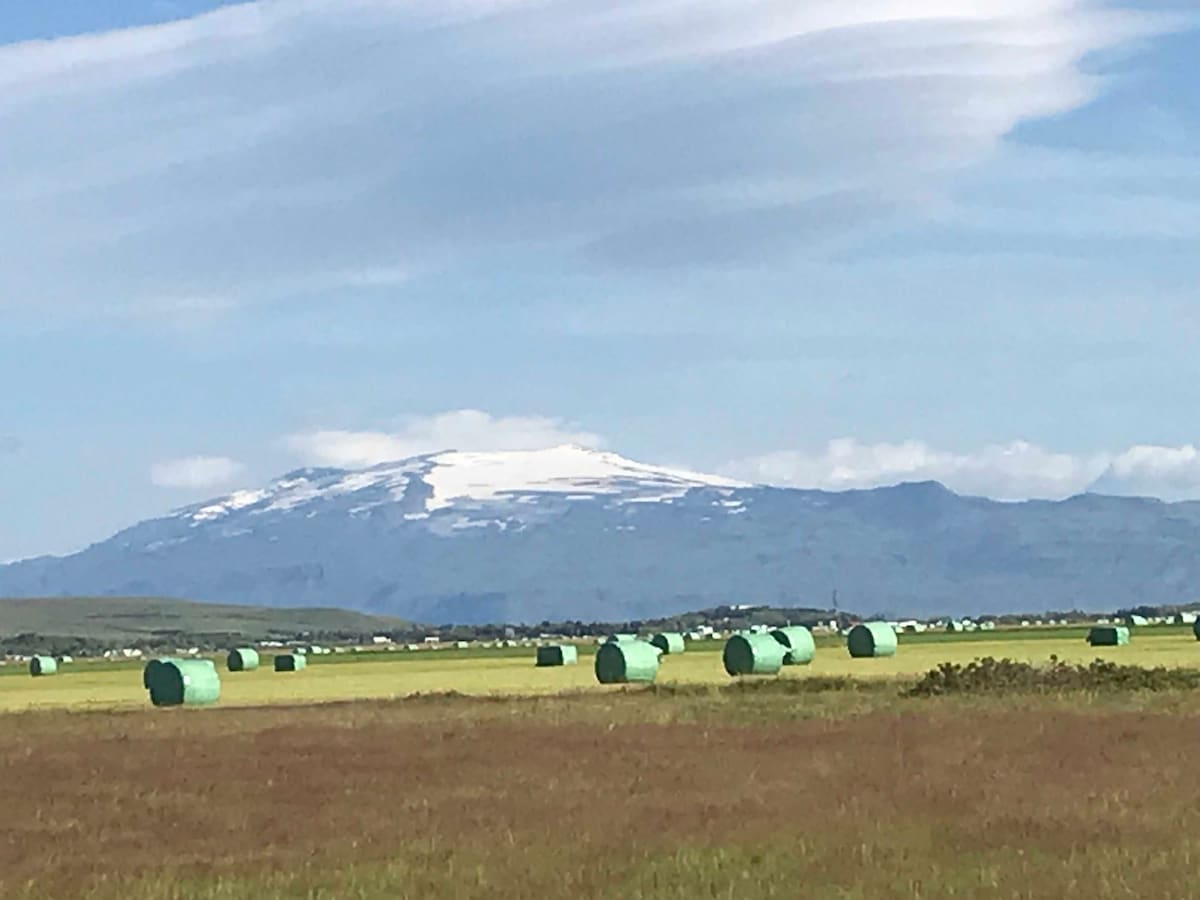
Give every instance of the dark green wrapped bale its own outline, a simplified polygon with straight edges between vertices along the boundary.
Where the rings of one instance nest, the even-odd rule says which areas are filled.
[[[1121,646],[1128,645],[1130,641],[1130,629],[1125,626],[1097,626],[1090,629],[1087,642],[1092,646]]]

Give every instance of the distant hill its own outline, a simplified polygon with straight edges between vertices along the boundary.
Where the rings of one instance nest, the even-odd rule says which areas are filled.
[[[545,451],[434,454],[360,470],[303,469],[268,483],[140,523],[73,556],[30,560],[0,567],[0,595],[154,595],[263,606],[341,606],[428,623],[535,623],[544,620],[629,621],[730,604],[825,608],[836,594],[840,608],[889,617],[1000,614],[1023,610],[1075,609],[1092,611],[1189,603],[1200,597],[1200,504],[1086,494],[1065,500],[1007,503],[957,495],[933,482],[845,492],[780,489],[637,463],[609,453],[564,446]]]
[[[340,632],[365,633],[403,627],[403,620],[366,615],[358,612],[327,608],[298,609],[209,604],[159,598],[125,597],[51,597],[42,598],[0,599],[0,637],[31,633],[47,636],[75,637],[103,641],[137,640],[177,632],[191,635],[214,634],[234,634],[253,640],[304,633]]]

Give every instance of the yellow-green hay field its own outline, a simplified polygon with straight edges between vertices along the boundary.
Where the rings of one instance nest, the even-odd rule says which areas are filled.
[[[1090,649],[1079,632],[904,636],[894,659],[851,660],[841,645],[822,639],[815,664],[725,690],[719,640],[663,660],[659,683],[681,689],[605,688],[594,683],[590,650],[575,667],[537,669],[532,651],[431,651],[322,655],[303,673],[223,673],[219,707],[170,711],[150,707],[141,686],[141,664],[78,663],[47,679],[8,665],[0,682],[0,838],[0,899],[227,900],[247,897],[307,900],[482,900],[736,897],[751,900],[997,897],[1015,900],[1197,896],[1194,860],[1200,857],[1200,783],[1194,778],[1200,690],[923,696],[904,695],[901,682],[941,663],[990,656],[1032,661],[1109,659],[1144,666],[1200,666],[1200,643],[1182,629],[1141,630],[1128,647]],[[863,678],[845,683],[827,677],[807,691],[795,681],[846,674]]]
[[[529,696],[581,690],[596,691],[613,690],[596,684],[590,647],[575,666],[536,669],[532,647],[520,655],[501,656],[452,651],[413,651],[359,654],[354,657],[314,657],[308,670],[297,673],[273,673],[266,654],[262,669],[245,673],[227,673],[222,655],[217,661],[222,677],[221,706],[291,705],[361,699],[381,699],[450,692],[476,696]],[[1182,629],[1142,630],[1127,647],[1092,648],[1080,636],[1023,638],[999,631],[993,640],[969,639],[907,640],[902,634],[895,658],[851,660],[841,643],[823,640],[812,665],[785,669],[779,677],[844,676],[875,679],[914,677],[944,662],[965,662],[987,656],[1045,663],[1052,655],[1063,661],[1082,662],[1103,659],[1134,665],[1200,668],[1200,642]],[[34,709],[115,709],[147,706],[146,693],[141,684],[141,663],[115,667],[76,661],[55,677],[35,679],[13,670],[0,679],[0,712]],[[730,681],[721,664],[722,640],[692,643],[685,654],[663,658],[658,684],[724,684]]]

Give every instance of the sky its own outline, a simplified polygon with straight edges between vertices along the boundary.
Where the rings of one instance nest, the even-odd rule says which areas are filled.
[[[836,490],[934,478],[959,491],[1009,500],[1093,491],[1200,499],[1200,14],[1184,0],[535,0],[61,0],[0,8],[0,537],[0,560],[71,551],[144,518],[310,465],[354,466],[443,449],[523,449],[570,442],[757,482]]]

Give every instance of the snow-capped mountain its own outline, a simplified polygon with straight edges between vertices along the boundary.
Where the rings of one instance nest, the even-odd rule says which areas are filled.
[[[489,452],[446,452],[381,464],[364,470],[304,469],[289,473],[261,489],[241,491],[181,510],[175,517],[189,522],[193,528],[218,526],[223,532],[259,527],[283,517],[339,513],[355,517],[382,513],[401,514],[406,521],[424,521],[432,531],[482,526],[517,527],[544,519],[548,512],[560,511],[563,503],[596,502],[612,505],[673,501],[698,488],[733,490],[749,486],[716,476],[637,463],[613,454],[569,445],[542,450]],[[739,504],[729,501],[730,512]]]
[[[434,454],[358,470],[302,469],[255,489],[243,490],[143,522],[69,557],[30,560],[0,567],[0,596],[79,594],[156,595],[248,604],[339,606],[436,623],[557,619],[624,620],[738,602],[825,607],[835,589],[845,607],[866,613],[957,614],[1062,608],[1108,609],[1145,603],[1190,602],[1200,597],[1200,504],[1085,495],[1060,502],[1001,503],[955,495],[935,482],[839,493],[750,486],[718,477],[637,463],[610,453],[560,446],[542,451]]]

